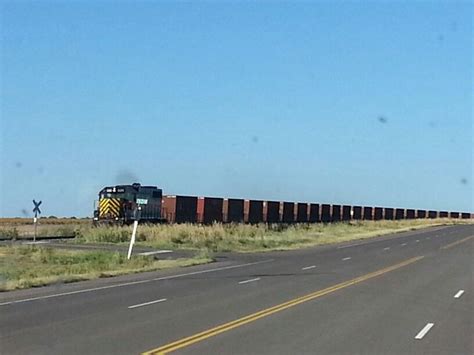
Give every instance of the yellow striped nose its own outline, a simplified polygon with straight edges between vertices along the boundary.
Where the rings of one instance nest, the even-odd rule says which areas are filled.
[[[102,218],[114,218],[119,217],[120,213],[120,199],[116,198],[104,198],[99,200],[99,217]]]

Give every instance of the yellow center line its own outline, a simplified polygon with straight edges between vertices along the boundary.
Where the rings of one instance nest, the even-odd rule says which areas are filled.
[[[474,234],[473,236],[470,236],[457,241],[446,245],[441,247],[440,249],[442,250],[447,249],[462,243],[471,239],[474,238]]]
[[[143,353],[145,355],[158,354],[163,355],[180,349],[230,330],[255,321],[262,318],[300,304],[320,297],[336,291],[356,284],[387,273],[421,260],[425,256],[418,256],[399,263],[352,279],[306,295],[251,314],[227,323],[222,324],[218,326],[185,338],[170,343]]]

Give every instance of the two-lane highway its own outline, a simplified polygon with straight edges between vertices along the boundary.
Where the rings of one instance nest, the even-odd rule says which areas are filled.
[[[286,354],[290,353],[353,354],[473,354],[473,261],[474,225],[432,228],[356,242],[294,251],[245,255],[225,254],[220,262],[181,270],[144,274],[0,294],[0,352],[10,354],[118,353],[163,352],[214,354]]]

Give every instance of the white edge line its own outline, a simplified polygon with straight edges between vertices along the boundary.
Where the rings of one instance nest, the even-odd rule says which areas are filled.
[[[253,278],[255,279],[243,280],[245,281],[240,281],[239,284],[244,284],[257,281],[261,279],[259,278]]]
[[[459,290],[454,297],[455,298],[460,298],[463,294],[465,291],[463,290]]]
[[[351,257],[346,257],[342,259],[342,261],[346,261],[351,259]]]
[[[0,306],[2,306],[19,303],[29,302],[38,300],[58,297],[77,294],[90,292],[133,285],[147,283],[157,281],[166,280],[188,276],[232,269],[256,265],[271,262],[275,259],[268,259],[260,261],[242,264],[226,266],[226,267],[217,268],[205,270],[186,273],[155,278],[151,279],[141,280],[118,284],[85,289],[61,293],[16,300],[0,303]]]
[[[403,238],[403,236],[399,237],[397,237],[385,239],[379,239],[366,242],[356,243],[341,246],[337,247],[337,249],[341,249],[353,247],[358,246],[362,246],[375,243],[384,241],[385,240],[389,240],[394,239]],[[423,232],[421,229],[420,231],[421,232],[414,235],[421,234],[430,233],[438,230],[447,228],[450,226],[442,226],[438,228],[436,227],[431,230]],[[435,235],[435,237],[439,237],[439,235]],[[416,230],[415,230],[411,232],[416,232]]]
[[[171,250],[157,250],[159,251],[155,251],[143,252],[139,253],[136,255],[147,256],[153,255],[157,254],[170,253],[174,252]]]
[[[162,298],[164,299],[160,299],[148,302],[143,303],[130,306],[128,306],[128,309],[132,309],[135,308],[149,305],[158,303],[163,302],[167,300],[166,298]]]
[[[415,336],[416,337],[414,338],[419,340],[423,338],[434,325],[434,323],[427,323],[423,329]]]
[[[312,266],[303,267],[302,270],[307,270],[311,269],[316,268],[316,265],[312,265]]]
[[[337,247],[337,249],[341,249],[353,247],[357,246],[361,246],[373,243],[374,242],[369,242],[365,243],[353,244],[342,246]]]

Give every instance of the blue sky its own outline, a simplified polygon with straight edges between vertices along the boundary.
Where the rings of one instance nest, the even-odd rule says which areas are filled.
[[[103,186],[136,181],[161,186],[165,193],[373,205],[398,207],[473,211],[472,118],[473,89],[472,2],[225,2],[1,2],[1,77],[0,216],[31,215],[31,198],[42,199],[44,215],[91,216],[94,200]]]

